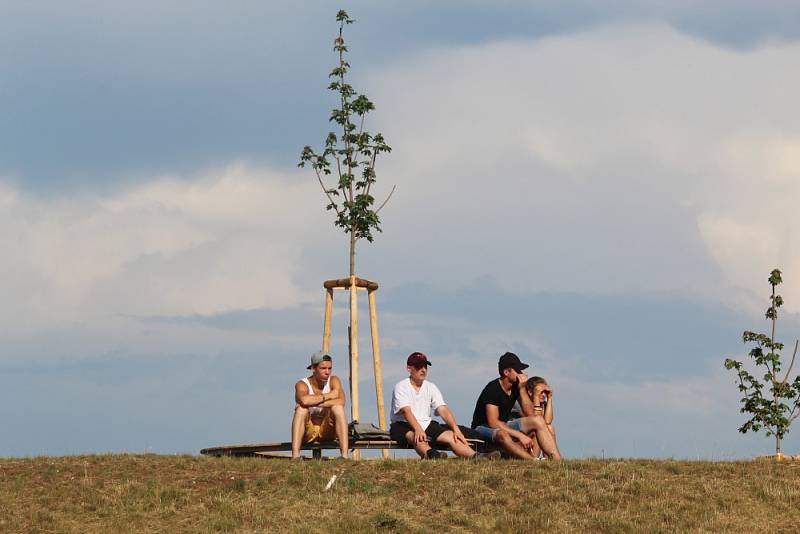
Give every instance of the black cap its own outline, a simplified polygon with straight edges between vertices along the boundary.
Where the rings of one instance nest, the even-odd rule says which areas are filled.
[[[529,365],[522,362],[520,360],[516,354],[510,352],[506,352],[499,358],[498,367],[499,373],[502,374],[503,370],[509,368],[513,368],[515,371],[520,372],[529,367]]]

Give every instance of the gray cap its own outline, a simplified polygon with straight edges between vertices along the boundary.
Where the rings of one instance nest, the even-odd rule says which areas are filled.
[[[311,369],[312,367],[321,363],[324,361],[333,361],[330,355],[323,351],[319,351],[312,354],[310,359],[311,363],[306,369]]]

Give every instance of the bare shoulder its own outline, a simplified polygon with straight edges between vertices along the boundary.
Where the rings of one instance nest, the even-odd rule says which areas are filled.
[[[341,386],[342,383],[340,379],[337,375],[333,375],[330,377],[331,385],[334,386]]]

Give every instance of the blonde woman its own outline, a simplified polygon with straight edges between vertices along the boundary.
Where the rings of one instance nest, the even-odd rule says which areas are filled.
[[[554,443],[556,440],[556,433],[553,424],[554,415],[553,412],[553,392],[551,388],[544,378],[536,376],[527,379],[526,387],[529,397],[532,402],[529,410],[522,414],[526,416],[533,415],[543,416],[548,430],[552,436]],[[535,432],[531,436],[533,443],[531,454],[538,458],[541,453],[541,447],[536,437]]]

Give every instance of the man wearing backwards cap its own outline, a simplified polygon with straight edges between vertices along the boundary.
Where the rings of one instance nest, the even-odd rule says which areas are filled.
[[[473,416],[472,428],[480,434],[485,441],[499,444],[510,456],[521,459],[534,459],[531,449],[534,443],[529,436],[533,431],[542,450],[548,458],[558,460],[561,456],[554,439],[549,432],[545,421],[542,415],[532,415],[510,420],[510,412],[518,400],[524,413],[533,413],[532,402],[525,387],[528,377],[523,371],[530,366],[520,361],[516,354],[507,352],[500,357],[498,364],[499,379],[494,379],[486,385],[478,398]]]
[[[348,458],[348,432],[346,415],[344,411],[345,395],[340,379],[332,373],[332,357],[321,351],[312,355],[310,364],[307,368],[312,370],[311,376],[299,380],[295,385],[295,395],[296,405],[292,423],[292,450],[291,455],[293,459],[300,458],[300,444],[317,443],[338,438],[342,458]]]
[[[407,358],[407,369],[409,377],[397,383],[394,388],[392,397],[390,437],[399,444],[414,448],[423,459],[446,458],[447,454],[431,447],[430,443],[447,444],[456,455],[469,458],[476,457],[476,452],[468,445],[451,412],[445,403],[439,389],[432,383],[426,380],[429,366],[432,365],[425,354],[415,351]],[[446,421],[447,427],[431,419],[434,413]]]

